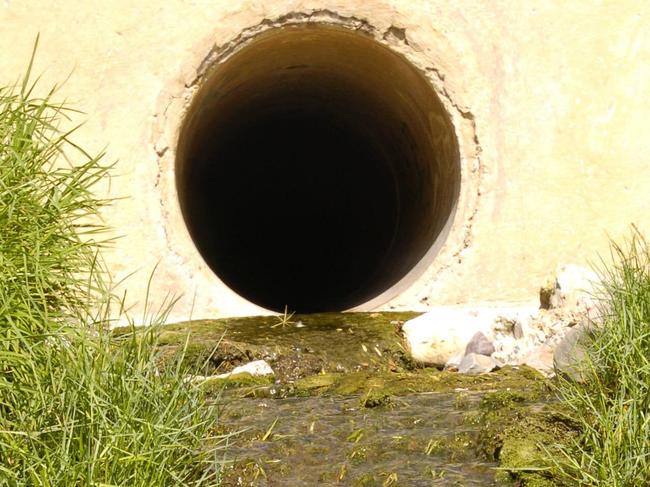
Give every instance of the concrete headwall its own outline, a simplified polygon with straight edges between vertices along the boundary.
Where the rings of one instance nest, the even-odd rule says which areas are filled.
[[[34,72],[42,74],[42,87],[68,79],[58,94],[88,114],[75,140],[89,151],[107,150],[106,161],[118,161],[110,187],[110,196],[123,197],[105,211],[105,219],[121,237],[106,258],[117,280],[137,270],[127,283],[133,300],[143,292],[151,270],[158,264],[153,295],[157,300],[169,291],[183,296],[172,318],[209,317],[262,313],[266,311],[236,294],[206,265],[187,231],[177,197],[175,176],[178,135],[195,93],[227,57],[261,32],[298,23],[326,23],[358,30],[406,59],[424,75],[448,115],[458,147],[460,185],[455,211],[429,253],[393,286],[359,308],[424,309],[431,305],[486,301],[526,301],[534,298],[541,281],[561,263],[584,263],[607,251],[608,236],[619,238],[628,234],[631,222],[650,233],[650,138],[645,134],[650,113],[650,3],[642,0],[524,2],[520,1],[366,0],[360,1],[308,0],[124,1],[3,1],[0,7],[0,85],[11,84],[23,72],[38,32],[41,38]],[[260,235],[260,239],[292,238],[290,221],[274,235]]]

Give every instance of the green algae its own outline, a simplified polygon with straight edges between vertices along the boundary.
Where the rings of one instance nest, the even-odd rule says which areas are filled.
[[[363,427],[350,430],[351,424],[344,424],[333,434],[339,445],[346,445],[345,461],[321,473],[321,481],[349,485],[380,485],[394,481],[393,472],[367,471],[371,465],[382,465],[385,447],[408,456],[423,455],[456,464],[478,457],[500,464],[496,479],[504,485],[541,487],[560,485],[547,458],[555,443],[569,441],[575,431],[553,411],[539,406],[551,397],[548,381],[535,370],[525,366],[507,367],[488,374],[468,375],[417,366],[405,352],[399,332],[404,321],[413,317],[415,313],[345,313],[294,316],[291,323],[280,327],[278,317],[262,317],[193,321],[163,327],[159,342],[162,360],[174,364],[181,357],[187,370],[204,375],[224,373],[253,360],[266,360],[275,371],[275,377],[253,377],[248,374],[238,374],[227,379],[208,378],[203,385],[217,397],[246,398],[265,400],[272,398],[303,398],[316,401],[350,397],[358,410],[381,415],[401,407],[401,397],[422,393],[450,395],[453,407],[458,413],[457,432],[451,435],[430,436],[425,439],[399,435],[390,439],[381,437],[378,431]],[[244,478],[245,485],[266,484],[270,478],[286,478],[289,473],[288,459],[300,456],[325,457],[329,450],[324,446],[303,441],[300,435],[267,434],[269,424],[258,431],[239,435],[239,440],[255,449],[264,436],[272,445],[273,455],[261,454],[229,466],[226,479]],[[231,413],[230,420],[243,421],[260,412],[251,409]],[[434,483],[441,480],[445,470],[433,469],[426,474]],[[414,416],[411,421],[416,425],[422,418]],[[313,419],[311,428],[318,427],[318,419]]]
[[[481,430],[477,440],[477,448],[485,457],[500,462],[496,480],[506,484],[531,487],[548,487],[565,485],[559,480],[556,467],[552,460],[553,455],[558,454],[558,445],[571,443],[577,432],[574,425],[567,421],[566,416],[561,412],[562,404],[555,401],[537,407],[542,393],[549,397],[550,390],[543,388],[531,393],[530,389],[500,390],[487,394],[482,398],[479,412],[470,420],[480,425]]]
[[[280,382],[288,382],[317,373],[390,370],[409,370],[415,366],[404,349],[399,332],[400,326],[407,320],[415,317],[418,313],[329,313],[293,316],[291,324],[279,326],[280,320],[277,316],[268,316],[191,321],[161,327],[158,344],[164,361],[172,361],[181,355],[186,368],[205,375],[228,372],[237,366],[255,360],[265,360],[272,366]],[[112,332],[118,337],[132,330],[118,328]]]
[[[264,401],[264,408],[259,408],[259,401],[251,400],[236,401],[224,411],[223,421],[237,428],[248,425],[256,430],[236,439],[239,450],[230,450],[233,457],[256,458],[265,468],[269,484],[257,483],[245,485],[315,485],[319,483],[349,485],[378,485],[399,480],[395,485],[420,485],[428,480],[471,479],[470,485],[489,485],[494,475],[494,462],[483,462],[476,458],[473,445],[476,427],[464,427],[461,414],[454,413],[455,393],[436,393],[431,394],[409,394],[392,400],[391,407],[363,408],[360,403],[361,396],[313,396]],[[278,417],[272,441],[264,443],[259,439]],[[281,476],[278,464],[291,464],[291,472]],[[467,401],[478,407],[479,396],[475,395]],[[238,421],[231,423],[232,413],[237,413]],[[234,481],[238,471],[236,467],[232,471]]]
[[[523,486],[538,487],[549,487],[566,485],[559,480],[557,468],[551,459],[553,455],[559,454],[557,446],[563,443],[570,443],[576,432],[561,421],[550,411],[534,413],[529,413],[525,416],[520,414],[514,416],[503,430],[498,458],[500,466],[500,470],[497,479],[515,481]]]
[[[392,396],[384,391],[375,389],[369,389],[367,393],[360,399],[360,406],[363,408],[374,408],[391,405],[393,402]]]
[[[373,372],[362,371],[345,374],[330,373],[305,377],[295,382],[293,394],[300,396],[326,394],[348,395],[355,394],[380,394],[392,396],[426,392],[446,392],[459,390],[486,391],[499,389],[526,390],[527,398],[538,397],[546,390],[543,376],[533,369],[526,366],[508,366],[494,372],[478,375],[467,375],[445,370],[441,371],[434,368],[424,368],[411,371],[394,372],[386,371]]]
[[[494,479],[494,466],[499,462],[498,478],[505,485],[553,485],[538,482],[548,479],[543,464],[532,460],[531,452],[537,453],[537,442],[550,443],[549,437],[530,436],[536,431],[540,402],[547,394],[546,381],[528,370],[512,368],[497,372],[487,380],[473,381],[474,386],[465,380],[463,389],[443,389],[422,394],[412,394],[408,390],[398,391],[400,395],[387,395],[377,388],[377,380],[364,387],[347,385],[355,393],[340,395],[331,388],[340,374],[319,375],[307,378],[328,392],[276,400],[264,400],[261,410],[259,400],[234,401],[223,420],[227,425],[236,414],[235,430],[240,425],[252,426],[253,430],[236,439],[244,451],[255,452],[267,475],[262,483],[245,484],[252,485],[291,485],[292,480],[308,474],[304,469],[325,459],[339,458],[331,463],[322,463],[318,478],[320,482],[347,485],[382,485],[394,473],[400,477],[397,485],[411,485],[414,479],[443,482],[461,477],[456,468],[468,469],[461,475],[473,478]],[[263,449],[261,440],[269,429],[273,425],[273,434]],[[369,408],[364,405],[365,399],[379,399],[377,407]],[[457,385],[456,381],[442,377],[436,384]],[[260,471],[245,463],[241,468],[253,475]],[[235,465],[232,471],[233,479],[239,475],[240,470]],[[282,473],[281,465],[291,464],[289,472]],[[418,466],[416,471],[408,465],[415,460]],[[503,389],[489,389],[499,385],[510,384]],[[478,458],[486,458],[486,464],[476,463]],[[483,417],[492,418],[491,422],[482,424]],[[554,419],[547,416],[548,428]],[[424,467],[429,462],[431,469],[427,472]],[[548,429],[549,435],[555,434],[553,429]]]
[[[354,421],[341,417],[339,427],[327,434],[337,448],[344,450],[345,460],[320,473],[319,481],[349,485],[383,485],[393,474],[403,476],[401,468],[394,472],[384,471],[374,466],[384,465],[386,450],[407,458],[430,458],[432,462],[431,472],[421,472],[422,477],[444,482],[444,475],[451,475],[443,465],[470,465],[480,457],[500,465],[497,477],[504,486],[517,481],[522,485],[541,487],[546,477],[545,466],[530,456],[540,441],[549,445],[549,438],[534,436],[530,444],[524,444],[535,427],[533,411],[549,393],[546,379],[529,367],[506,367],[498,371],[480,376],[472,376],[426,368],[399,372],[389,371],[315,374],[296,381],[293,393],[287,395],[327,408],[331,401],[348,401],[345,411],[357,410],[360,416]],[[422,437],[422,433],[413,434],[415,427],[426,431],[427,417],[433,413],[427,408],[407,406],[418,397],[437,408],[452,408],[456,414],[445,413],[448,432]],[[274,446],[274,458],[282,463],[299,455],[308,455],[310,440],[294,436],[280,434]],[[401,419],[394,426],[401,434],[388,437],[381,433],[380,418],[388,415],[394,410]],[[325,458],[332,447],[322,444],[316,458]],[[279,475],[276,464],[269,463],[269,479]],[[303,424],[310,422],[318,432],[319,420],[306,418]],[[263,427],[258,433],[247,437],[254,443],[263,432]],[[281,415],[278,428],[286,421],[285,415]],[[367,423],[374,416],[379,423]],[[281,442],[291,442],[281,448]],[[306,442],[301,449],[299,442]]]

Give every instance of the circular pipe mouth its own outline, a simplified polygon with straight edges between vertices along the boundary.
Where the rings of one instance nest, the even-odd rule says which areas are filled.
[[[425,76],[404,58],[366,34],[324,24],[306,24],[273,29],[255,37],[212,71],[192,101],[181,129],[176,158],[176,181],[181,211],[194,243],[211,270],[232,290],[257,305],[277,312],[287,308],[300,312],[338,311],[358,307],[388,292],[405,279],[416,279],[412,272],[444,235],[443,231],[456,206],[460,188],[460,167],[457,141],[448,115]]]

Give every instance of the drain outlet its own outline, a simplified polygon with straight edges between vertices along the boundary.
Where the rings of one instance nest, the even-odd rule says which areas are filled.
[[[362,305],[391,289],[411,272],[438,240],[455,207],[460,189],[460,172],[457,142],[449,117],[425,76],[401,56],[366,34],[327,25],[312,24],[282,27],[262,33],[214,68],[192,101],[181,129],[176,158],[176,182],[182,213],[192,238],[204,260],[225,284],[247,300],[270,310],[281,311],[286,306],[298,312],[340,311]]]

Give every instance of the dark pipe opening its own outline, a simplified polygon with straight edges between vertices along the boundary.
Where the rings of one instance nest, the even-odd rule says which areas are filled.
[[[338,311],[358,306],[384,293],[402,279],[419,263],[440,235],[455,207],[460,181],[457,142],[447,114],[424,76],[403,58],[364,34],[324,25],[284,27],[261,35],[216,68],[196,95],[182,127],[177,154],[176,172],[179,201],[187,227],[204,260],[226,285],[245,298],[265,308],[281,312],[285,307],[300,312]]]

